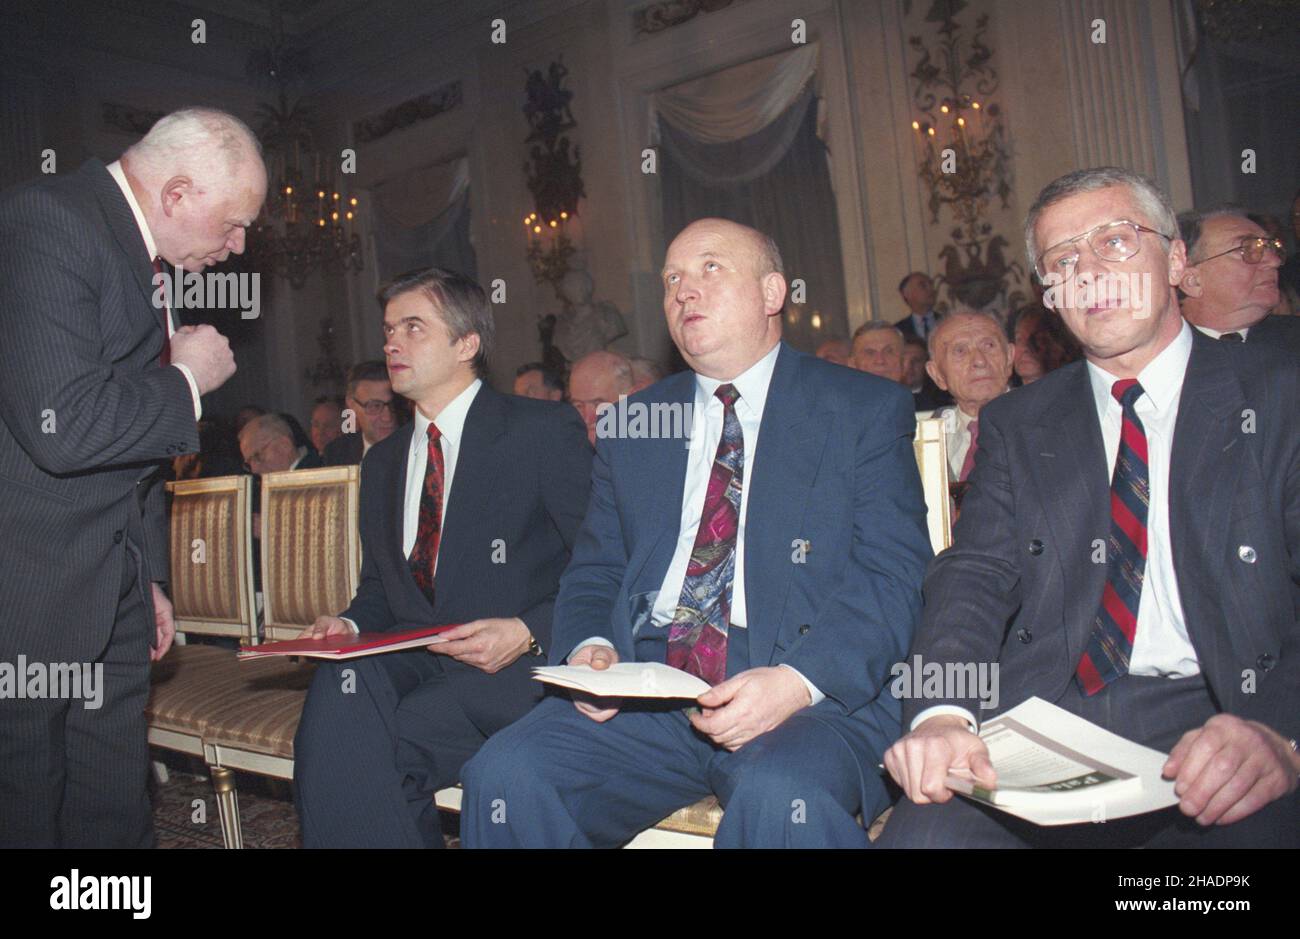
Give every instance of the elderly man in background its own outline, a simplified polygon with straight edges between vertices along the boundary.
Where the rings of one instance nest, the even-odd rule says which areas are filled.
[[[517,368],[512,390],[513,394],[538,400],[562,401],[564,397],[564,383],[556,372],[540,362],[529,362]]]
[[[979,414],[983,406],[1006,391],[1011,377],[1015,353],[999,321],[989,314],[969,311],[948,314],[930,337],[931,360],[925,368],[939,387],[953,396],[954,406],[938,413],[945,416],[950,476],[952,481],[966,481],[971,471],[978,446]]]
[[[851,366],[859,370],[899,383],[903,382],[903,358],[904,336],[898,328],[886,322],[875,320],[863,324],[854,333],[851,343]]]
[[[570,403],[576,408],[586,424],[589,442],[595,446],[598,412],[603,404],[616,404],[620,396],[632,394],[635,380],[631,364],[627,358],[621,354],[610,350],[597,350],[579,359],[571,368],[568,385]]]
[[[1204,334],[1225,341],[1268,342],[1300,355],[1300,321],[1293,317],[1268,315],[1279,302],[1278,272],[1285,260],[1285,248],[1280,240],[1272,238],[1241,209],[1227,208],[1198,213],[1187,213],[1179,217],[1180,234],[1187,248],[1188,262],[1179,286],[1183,296],[1182,315]]]
[[[665,369],[653,360],[645,357],[631,357],[629,361],[633,375],[633,384],[632,393],[639,391],[663,379],[667,373]]]
[[[304,446],[295,444],[291,425],[278,415],[273,413],[255,418],[246,424],[239,434],[239,449],[249,472],[259,476],[265,473],[318,467],[324,465],[318,455]]]

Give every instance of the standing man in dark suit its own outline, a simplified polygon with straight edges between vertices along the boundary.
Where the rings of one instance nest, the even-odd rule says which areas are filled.
[[[1205,212],[1186,213],[1179,217],[1180,232],[1187,249],[1188,263],[1179,286],[1184,295],[1181,307],[1184,317],[1206,335],[1225,341],[1261,342],[1276,345],[1300,357],[1300,317],[1269,315],[1279,300],[1279,270],[1285,261],[1285,247],[1280,240],[1272,238],[1240,209],[1226,208]]]
[[[671,434],[598,438],[590,507],[560,591],[551,661],[605,668],[620,661],[667,662],[714,686],[685,711],[682,703],[548,697],[527,716],[492,740],[466,768],[462,836],[465,846],[616,846],[683,806],[715,793],[726,809],[714,843],[720,846],[868,846],[858,814],[870,823],[888,802],[876,764],[898,732],[898,702],[885,690],[891,665],[904,655],[920,605],[919,583],[931,552],[913,442],[915,419],[910,396],[901,385],[805,356],[780,341],[786,287],[779,252],[769,237],[731,222],[706,218],[689,225],[669,246],[663,276],[667,328],[690,368],[632,396],[625,407],[646,407],[651,414],[688,412],[689,442]]]
[[[1163,768],[1181,802],[1165,811],[1099,824],[1044,829],[954,797],[943,782],[950,771],[995,783],[985,744],[972,732],[981,718],[995,715],[948,688],[938,700],[906,700],[902,717],[911,732],[890,749],[884,763],[908,797],[895,808],[880,843],[893,846],[1139,845],[1181,847],[1300,845],[1297,736],[1300,732],[1300,591],[1300,366],[1278,349],[1214,342],[1182,321],[1175,290],[1187,262],[1168,200],[1149,180],[1120,168],[1072,172],[1045,187],[1029,211],[1025,227],[1030,266],[1061,289],[1054,301],[1087,356],[983,406],[977,463],[951,548],[936,558],[926,578],[926,610],[912,651],[930,665],[999,663],[1002,710],[1037,696],[1122,736],[1170,754]],[[1141,294],[1101,289],[1118,277]]]
[[[363,567],[357,595],[340,617],[322,616],[303,636],[386,631],[432,624],[461,624],[428,647],[321,666],[313,680],[295,742],[295,783],[305,846],[442,847],[434,793],[458,781],[462,766],[493,733],[522,716],[541,697],[542,687],[530,674],[552,642],[552,618],[560,575],[568,561],[589,493],[591,453],[581,419],[568,404],[498,394],[482,381],[494,332],[491,308],[481,287],[458,274],[432,268],[402,276],[382,289],[385,347],[393,388],[416,404],[415,419],[375,445],[363,462],[360,514]]]
[[[905,337],[914,336],[923,340],[927,340],[938,324],[939,317],[932,307],[937,296],[931,278],[923,272],[916,271],[908,274],[900,281],[898,288],[901,296],[911,313],[894,324]]]
[[[102,667],[104,701],[94,710],[67,699],[0,699],[0,846],[149,846],[152,842],[145,718],[150,662],[166,653],[174,633],[171,605],[162,588],[168,577],[168,547],[159,466],[179,454],[197,450],[200,395],[219,387],[236,369],[227,341],[210,326],[176,328],[170,310],[152,303],[159,292],[151,278],[168,264],[194,272],[244,250],[245,229],[258,214],[267,187],[259,144],[243,123],[220,111],[190,108],[164,117],[113,165],[91,160],[70,176],[47,178],[12,190],[0,200],[0,420],[0,593],[5,599],[5,620],[0,629],[0,662],[81,663]]]

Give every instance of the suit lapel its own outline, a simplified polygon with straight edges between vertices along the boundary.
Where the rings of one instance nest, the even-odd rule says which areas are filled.
[[[750,487],[745,519],[744,580],[751,664],[768,663],[782,619],[794,569],[790,556],[793,540],[807,536],[803,526],[811,493],[826,444],[832,415],[818,404],[816,395],[801,378],[801,355],[782,342],[766,399],[756,452],[746,457],[746,485]]]
[[[1105,585],[1106,564],[1097,561],[1098,540],[1104,546],[1109,535],[1110,520],[1108,467],[1100,424],[1086,361],[1069,366],[1075,372],[1029,430],[1027,459],[1030,475],[1035,481],[1060,562],[1063,587],[1063,613],[1071,661],[1081,655]]]
[[[1223,529],[1237,489],[1247,448],[1243,440],[1243,422],[1247,420],[1247,403],[1239,381],[1230,368],[1223,350],[1198,333],[1195,337],[1181,394],[1172,447],[1169,487],[1170,538],[1174,565],[1189,635],[1194,641],[1218,624],[1204,624],[1196,617],[1203,605],[1186,603],[1189,586],[1203,576],[1204,554],[1200,546],[1212,543]],[[1210,647],[1206,643],[1199,643],[1200,650]]]
[[[154,307],[153,299],[156,289],[153,283],[152,259],[148,257],[143,237],[130,206],[120,188],[102,162],[92,159],[81,168],[88,178],[117,244],[145,301],[143,311],[147,311],[154,326],[162,326],[162,312]]]
[[[635,488],[649,503],[644,518],[654,520],[658,531],[654,541],[641,557],[639,566],[627,580],[630,595],[659,590],[671,562],[679,534],[690,440],[663,438],[639,438],[627,442],[633,456],[631,468],[635,476]],[[694,414],[696,387],[695,373],[686,371],[671,376],[662,383],[663,390],[653,401],[691,409],[692,416],[702,428],[703,414]],[[696,433],[696,427],[687,427],[687,433]]]
[[[414,595],[423,596],[411,573],[403,548],[404,536],[404,515],[408,460],[414,423],[410,422],[395,430],[392,435],[399,444],[389,451],[393,454],[385,466],[372,459],[366,469],[366,473],[377,472],[381,474],[380,493],[386,497],[381,509],[381,530],[379,534],[379,550],[389,552],[388,558],[398,576]]]

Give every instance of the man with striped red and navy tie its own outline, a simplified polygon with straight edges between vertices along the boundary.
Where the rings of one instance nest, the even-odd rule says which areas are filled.
[[[979,450],[952,548],[936,559],[926,579],[926,605],[913,652],[926,663],[999,663],[999,701],[986,711],[970,696],[904,701],[905,736],[886,754],[885,765],[906,794],[886,826],[881,844],[911,847],[964,846],[992,847],[1138,845],[1166,847],[1299,846],[1300,627],[1297,623],[1300,572],[1300,369],[1279,349],[1214,342],[1182,321],[1175,289],[1187,261],[1169,201],[1149,180],[1125,170],[1104,168],[1072,172],[1045,187],[1028,213],[1025,228],[1029,260],[1087,357],[990,403],[980,413]],[[950,772],[997,782],[976,724],[1035,695],[1120,735],[1169,754],[1163,770],[1181,801],[1167,810],[1112,822],[1045,828],[956,799],[943,782]]]

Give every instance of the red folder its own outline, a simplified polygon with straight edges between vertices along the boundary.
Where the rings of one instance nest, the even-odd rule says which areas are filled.
[[[428,626],[392,632],[375,632],[334,636],[324,639],[300,639],[272,642],[254,646],[241,646],[237,658],[248,659],[276,656],[296,656],[336,660],[343,660],[382,653],[426,646],[443,640],[435,638],[441,633],[455,628],[459,623],[436,626]]]

